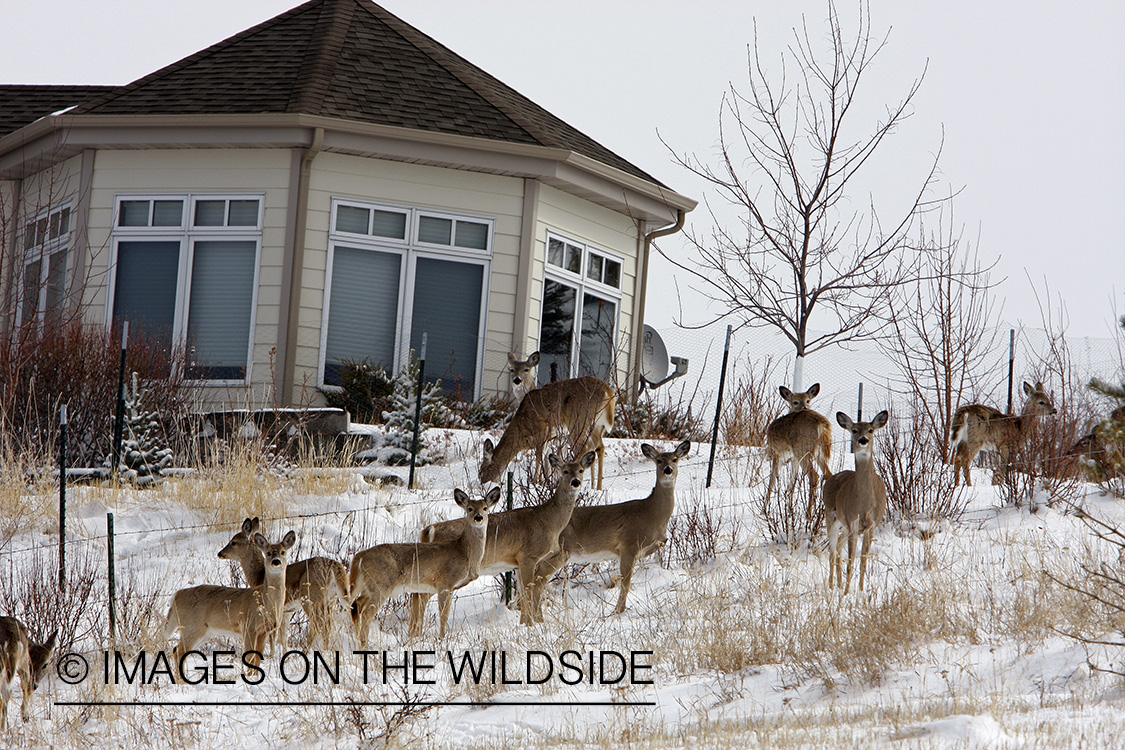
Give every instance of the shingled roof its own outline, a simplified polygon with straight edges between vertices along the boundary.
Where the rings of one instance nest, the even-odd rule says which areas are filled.
[[[79,104],[85,101],[113,90],[113,86],[53,85],[0,85],[0,136],[16,131],[42,117]]]
[[[75,108],[74,114],[136,115],[298,113],[569,150],[655,184],[659,181],[458,55],[369,0],[312,0],[125,86],[115,88]]]

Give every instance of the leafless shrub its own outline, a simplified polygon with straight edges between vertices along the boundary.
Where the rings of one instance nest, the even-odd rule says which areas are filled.
[[[12,556],[3,561],[8,569],[0,578],[0,610],[19,619],[42,639],[57,629],[59,654],[75,650],[75,645],[93,639],[98,640],[106,630],[105,592],[107,579],[104,560],[94,554],[91,544],[72,543],[67,546],[66,567],[66,590],[59,592],[58,547],[44,547]]]
[[[734,366],[733,371],[739,373],[729,394],[724,400],[728,405],[724,410],[720,423],[720,430],[724,441],[729,445],[741,445],[760,446],[765,444],[766,431],[775,410],[776,397],[774,388],[780,361],[770,357],[757,361],[747,361],[745,367]]]
[[[680,510],[672,516],[668,524],[667,535],[668,540],[662,554],[665,564],[673,562],[690,567],[698,566],[709,562],[715,558],[718,552],[723,518],[706,504],[696,502],[689,508]]]
[[[888,497],[888,514],[891,519],[900,520],[940,519],[957,520],[965,510],[969,497],[963,488],[953,488],[954,476],[942,463],[938,446],[923,437],[927,429],[927,418],[922,410],[913,407],[908,415],[892,418],[880,437],[875,457],[876,471],[886,484]]]
[[[822,502],[810,502],[804,474],[792,461],[779,476],[783,477],[785,471],[799,472],[798,481],[792,485],[792,491],[788,482],[780,480],[774,492],[766,495],[761,502],[761,513],[770,539],[777,543],[795,547],[814,538],[822,525],[824,514]]]
[[[110,453],[120,365],[120,333],[72,321],[55,326],[49,325],[39,329],[25,326],[0,343],[0,439],[7,444],[9,454],[25,453],[33,464],[52,463],[56,454],[60,405],[68,405],[68,459],[72,466],[97,466]],[[170,446],[181,455],[187,448],[192,403],[176,362],[179,355],[138,334],[130,335],[126,371],[139,373],[149,389],[147,407],[159,413]]]

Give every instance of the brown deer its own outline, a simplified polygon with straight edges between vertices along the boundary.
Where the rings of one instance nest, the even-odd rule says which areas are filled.
[[[527,392],[498,443],[494,445],[490,439],[485,441],[479,479],[480,483],[498,482],[511,461],[523,450],[535,449],[541,467],[545,444],[560,428],[565,428],[576,455],[582,455],[591,450],[596,451],[598,460],[598,476],[597,489],[602,490],[604,467],[604,435],[613,427],[616,402],[614,390],[595,377],[581,377],[552,383]]]
[[[268,638],[280,625],[284,617],[286,563],[288,552],[297,539],[294,531],[290,530],[280,543],[273,544],[261,533],[254,534],[252,540],[262,559],[264,579],[260,585],[249,588],[204,585],[178,590],[173,596],[165,627],[165,639],[171,639],[177,630],[183,630],[174,654],[177,663],[200,642],[213,635],[228,635],[242,638],[245,664],[258,666]]]
[[[667,539],[667,527],[675,506],[674,494],[679,460],[688,454],[691,442],[685,440],[672,451],[660,452],[652,445],[642,444],[641,449],[644,456],[653,461],[656,469],[656,485],[646,498],[602,506],[586,506],[575,508],[569,523],[559,537],[559,551],[543,560],[538,566],[532,604],[537,621],[542,622],[541,600],[542,588],[561,567],[569,562],[592,562],[617,558],[619,562],[619,577],[620,589],[615,614],[624,612],[636,562],[663,546]]]
[[[536,568],[540,561],[558,551],[560,534],[571,519],[585,472],[595,460],[596,454],[590,450],[576,462],[564,463],[553,454],[548,457],[550,465],[560,477],[552,497],[540,505],[520,508],[495,514],[490,521],[481,570],[481,574],[495,574],[517,569],[520,594],[521,624],[532,626],[536,622],[532,606],[534,599],[533,589],[537,586]],[[422,531],[422,542],[438,542],[455,538],[465,522],[459,519],[432,524]],[[420,619],[426,599],[414,597],[412,619]]]
[[[540,352],[535,351],[525,360],[519,360],[514,352],[508,352],[509,379],[511,396],[513,401],[517,406],[528,392],[536,388],[536,370],[541,358]]]
[[[820,383],[815,383],[804,393],[795,393],[784,386],[779,386],[779,393],[789,406],[790,412],[772,421],[766,429],[767,451],[771,464],[771,471],[765,500],[770,501],[782,462],[791,463],[791,473],[788,494],[793,496],[799,469],[805,473],[809,486],[809,510],[814,508],[817,489],[822,477],[827,478],[833,476],[829,467],[832,447],[832,426],[825,417],[810,408],[810,401],[820,393]]]
[[[325,557],[312,557],[288,565],[285,572],[285,614],[274,637],[270,638],[271,647],[280,647],[283,654],[288,647],[287,634],[289,614],[303,607],[309,622],[309,644],[328,648],[332,619],[332,608],[337,602],[345,608],[349,606],[348,571],[342,563]],[[252,537],[261,531],[260,518],[245,518],[240,530],[218,554],[219,558],[240,562],[248,586],[260,586],[265,579],[265,565]]]
[[[0,732],[6,728],[8,704],[16,677],[20,677],[23,696],[21,715],[24,722],[30,721],[30,705],[31,695],[45,674],[56,645],[57,630],[41,645],[30,640],[26,627],[18,619],[11,617],[0,617]]]
[[[1110,414],[1109,418],[1095,425],[1091,432],[1079,439],[1066,455],[1078,456],[1093,481],[1105,481],[1117,478],[1125,478],[1125,407],[1119,407]]]
[[[982,449],[988,447],[997,450],[1000,455],[1000,463],[993,475],[993,484],[1002,484],[1006,479],[1011,459],[1028,438],[1035,420],[1043,415],[1053,415],[1057,413],[1050,396],[1039,381],[1034,387],[1025,381],[1022,386],[1027,399],[1020,416],[1005,414],[994,408],[980,404],[972,404],[959,407],[954,414],[953,423],[952,460],[954,467],[954,488],[958,485],[962,473],[967,486],[971,486],[970,466]]]
[[[877,414],[872,421],[855,423],[844,412],[838,412],[836,418],[840,426],[851,433],[851,445],[854,452],[855,470],[842,471],[824,480],[823,496],[829,540],[830,556],[829,587],[842,587],[845,594],[849,593],[857,540],[862,536],[862,549],[859,570],[859,591],[864,589],[865,573],[875,528],[882,522],[887,504],[887,494],[884,481],[874,471],[874,433],[886,425],[890,414],[885,410]],[[845,575],[842,569],[840,542],[841,535],[846,537],[848,561]]]
[[[454,489],[454,500],[464,511],[457,534],[441,542],[385,544],[375,546],[357,553],[353,558],[350,569],[350,588],[354,599],[351,611],[357,638],[365,649],[371,621],[388,598],[402,592],[426,595],[426,600],[436,592],[439,598],[440,628],[439,637],[445,638],[453,591],[474,581],[479,576],[491,510],[500,499],[500,488],[496,487],[483,499],[474,500],[462,490]],[[421,617],[410,623],[411,638],[421,636]]]

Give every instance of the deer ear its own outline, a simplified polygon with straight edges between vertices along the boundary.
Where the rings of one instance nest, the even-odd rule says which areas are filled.
[[[518,361],[514,352],[507,352],[507,357],[509,364],[513,364]]]
[[[483,456],[486,461],[490,459],[494,453],[495,447],[491,439],[485,439],[483,446]]]
[[[269,545],[269,541],[263,534],[259,533],[254,533],[252,536],[252,542],[257,546],[263,549]]]
[[[53,652],[57,643],[57,635],[58,631],[57,630],[53,631],[47,640],[43,645],[43,647],[49,654]]]
[[[485,499],[489,504],[490,509],[500,500],[501,494],[501,486],[496,486],[487,494]]]
[[[641,445],[641,451],[644,456],[651,459],[655,460],[658,456],[658,452],[655,447],[649,444],[645,443]]]
[[[1030,395],[1033,391],[1032,387],[1029,383],[1025,381],[1022,386],[1023,390],[1026,395]]]
[[[814,397],[818,395],[820,390],[820,383],[814,383],[806,392],[809,397]]]
[[[690,449],[691,445],[690,440],[685,440],[675,449],[675,453],[680,457],[686,456]]]
[[[540,361],[540,352],[536,351],[529,356],[527,362],[528,366],[537,366]]]
[[[580,459],[580,463],[583,469],[589,468],[597,458],[597,451],[589,451]]]
[[[846,414],[842,412],[837,412],[836,417],[837,423],[846,430],[851,430],[854,424],[850,417]]]
[[[548,462],[551,467],[556,470],[561,470],[565,464],[563,462],[556,454],[552,453],[548,455]]]
[[[792,398],[792,393],[789,388],[783,386],[779,386],[779,392],[782,398],[788,401]]]
[[[246,518],[242,525],[242,532],[248,536],[251,536],[257,530],[255,525],[250,518]]]
[[[879,429],[885,426],[889,419],[889,411],[884,410],[877,414],[872,423],[873,427]]]
[[[454,500],[459,506],[464,507],[470,500],[469,495],[459,488],[454,488]]]
[[[282,545],[287,549],[291,548],[295,544],[296,540],[296,535],[294,531],[290,529],[284,537],[282,541]]]

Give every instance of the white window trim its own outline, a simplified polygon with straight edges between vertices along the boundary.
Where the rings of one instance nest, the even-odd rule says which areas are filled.
[[[40,276],[37,296],[35,317],[37,326],[45,322],[50,266],[50,258],[61,251],[67,254],[64,272],[64,286],[69,287],[71,275],[71,258],[69,253],[71,236],[74,231],[74,209],[71,201],[67,201],[54,208],[41,211],[20,223],[25,233],[28,226],[45,219],[47,227],[44,240],[29,247],[26,244],[26,235],[21,233],[17,238],[15,246],[18,253],[24,253],[17,282],[21,292],[15,313],[17,326],[24,326],[24,302],[27,296],[26,281],[26,268],[38,260],[40,264]],[[64,212],[69,212],[67,232],[55,238],[50,238],[50,216]],[[68,296],[64,290],[64,300]]]
[[[584,297],[588,293],[615,303],[615,315],[611,350],[616,355],[620,338],[623,293],[620,287],[613,287],[586,277],[587,266],[591,252],[621,264],[620,281],[624,281],[624,258],[617,254],[549,230],[545,241],[543,261],[544,271],[544,282],[551,280],[576,290],[576,309],[572,324],[571,348],[570,357],[571,371],[564,376],[570,378],[579,376],[581,345],[581,326]],[[547,252],[551,238],[582,249],[582,260],[580,271],[576,273],[547,262]],[[540,303],[540,339],[538,343],[541,347],[543,294]]]
[[[115,196],[111,255],[105,314],[106,329],[112,328],[119,246],[122,241],[178,242],[179,246],[179,264],[177,270],[176,298],[173,319],[173,346],[186,351],[192,268],[194,260],[194,244],[196,240],[210,241],[225,239],[237,241],[251,241],[255,243],[254,270],[245,377],[241,379],[185,379],[186,384],[203,387],[235,387],[244,386],[252,382],[252,375],[261,269],[262,230],[265,201],[264,193],[240,194],[198,194],[124,195]],[[203,227],[196,229],[191,226],[195,200],[232,199],[257,199],[259,203],[258,227]],[[121,202],[131,200],[183,200],[185,207],[180,226],[116,227]]]
[[[336,247],[343,246],[371,251],[396,253],[402,258],[398,306],[395,324],[396,340],[393,350],[395,354],[392,376],[396,375],[406,363],[410,352],[410,332],[404,329],[408,311],[413,312],[417,259],[421,257],[456,261],[482,266],[481,313],[479,323],[473,399],[478,400],[482,392],[491,281],[492,250],[494,241],[494,219],[470,215],[450,213],[421,208],[372,203],[335,197],[332,201],[328,259],[326,264],[317,377],[318,387],[339,393],[341,387],[324,383],[326,363],[328,324],[331,301],[332,274]],[[465,220],[488,225],[487,249],[483,250],[419,242],[416,238],[420,216]],[[406,240],[370,235],[336,231],[336,214],[339,205],[407,214]]]

